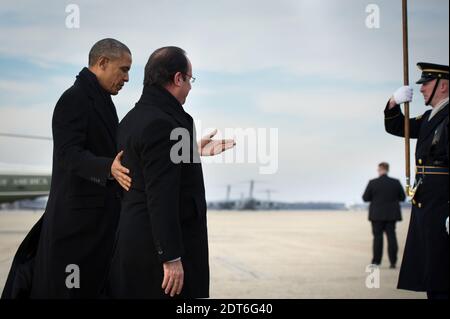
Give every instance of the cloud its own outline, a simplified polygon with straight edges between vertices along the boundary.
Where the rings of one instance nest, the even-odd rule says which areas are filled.
[[[28,107],[4,106],[0,107],[0,131],[3,133],[13,133],[29,135],[46,136],[51,137],[51,120],[52,112],[46,111],[47,105],[29,105]],[[52,141],[40,140],[33,140],[4,137],[0,137],[0,144],[1,154],[0,161],[5,163],[27,165],[50,167],[52,158]]]
[[[377,91],[361,92],[357,90],[347,90],[322,89],[318,90],[310,90],[304,91],[300,90],[290,91],[282,91],[262,92],[257,99],[257,105],[262,112],[270,114],[282,114],[288,116],[293,116],[303,118],[305,122],[317,120],[331,120],[339,121],[346,120],[350,121],[359,120],[366,120],[380,115],[380,108],[385,104],[388,97],[386,91]]]
[[[4,130],[26,134],[49,135],[51,131],[51,114],[57,99],[73,82],[76,74],[87,61],[87,54],[93,43],[104,37],[114,37],[126,43],[133,52],[133,64],[130,81],[114,100],[121,119],[139,98],[142,88],[143,68],[152,50],[165,45],[177,45],[186,49],[199,78],[185,107],[194,118],[202,120],[203,128],[252,127],[279,127],[279,171],[275,175],[264,177],[278,192],[273,199],[360,201],[360,193],[381,159],[392,163],[393,176],[403,176],[403,141],[384,133],[382,111],[388,97],[402,82],[401,2],[386,0],[375,1],[381,11],[381,28],[374,30],[365,28],[367,2],[356,0],[327,0],[239,1],[235,0],[195,1],[76,1],[81,11],[81,29],[66,29],[65,1],[47,0],[39,4],[4,0],[0,9],[0,64],[9,71],[0,75],[0,128]],[[420,76],[414,62],[423,61],[448,63],[448,2],[440,0],[410,1],[410,79]],[[240,182],[258,177],[258,166],[249,164],[227,165],[205,164],[205,176],[209,198],[224,198],[224,184],[233,183],[233,189],[247,189]],[[1,161],[48,165],[51,161],[51,143],[0,139]],[[417,93],[412,108],[412,114],[421,114],[425,109]]]
[[[10,80],[6,80],[0,79],[0,93],[1,91],[6,92],[8,92],[8,94],[36,94],[40,92],[44,89],[44,86],[40,84],[35,82],[31,82],[25,83],[22,81]]]
[[[113,36],[127,43],[133,51],[136,63],[142,66],[152,51],[158,47],[170,44],[178,45],[186,49],[197,68],[210,71],[240,73],[270,68],[277,68],[300,75],[331,76],[335,78],[371,81],[381,81],[401,78],[401,8],[386,0],[378,1],[381,11],[381,28],[377,30],[367,29],[364,24],[367,15],[365,11],[366,3],[357,0],[335,1],[288,0],[275,2],[263,1],[176,1],[135,1],[127,4],[126,9],[122,1],[99,2],[77,1],[81,14],[81,29],[67,29],[64,23],[66,14],[64,4],[58,1],[48,1],[46,6],[41,7],[18,5],[8,0],[3,12],[11,10],[25,21],[30,20],[28,24],[4,26],[0,39],[0,53],[27,57],[40,63],[59,61],[80,65],[86,63],[86,55],[91,45],[102,37]],[[427,19],[415,13],[429,6],[438,10],[443,6],[449,8],[440,1],[429,1],[426,6],[418,2],[411,2],[411,18],[411,44],[412,58],[430,57],[430,51],[435,59],[448,61],[448,55],[440,53],[444,49],[448,50],[448,44],[436,43],[435,38],[447,39],[448,29],[432,27]],[[443,18],[434,11],[438,21]],[[429,37],[431,31],[435,36]]]

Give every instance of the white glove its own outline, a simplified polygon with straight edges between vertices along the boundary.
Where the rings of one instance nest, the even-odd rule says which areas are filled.
[[[447,234],[449,234],[449,217],[447,217],[445,225],[446,227]]]
[[[413,88],[409,86],[403,86],[396,91],[393,96],[394,100],[398,106],[399,105],[402,104],[406,102],[411,102],[413,97]]]

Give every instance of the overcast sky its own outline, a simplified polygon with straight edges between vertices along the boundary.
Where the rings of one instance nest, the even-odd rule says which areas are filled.
[[[232,198],[247,192],[249,179],[257,180],[255,196],[265,198],[264,189],[274,190],[272,199],[295,201],[322,201],[359,202],[368,180],[376,176],[376,166],[381,161],[390,161],[393,175],[404,181],[403,140],[384,133],[383,110],[388,98],[402,83],[401,1],[326,0],[240,1],[229,0],[201,1],[22,1],[2,0],[0,14],[0,131],[5,132],[51,136],[51,118],[54,106],[59,97],[73,82],[76,75],[87,62],[88,50],[98,40],[105,37],[116,38],[129,46],[133,54],[133,64],[129,82],[114,100],[120,119],[130,110],[141,94],[144,66],[151,52],[162,46],[175,45],[186,50],[193,65],[193,73],[197,80],[184,107],[198,122],[200,133],[207,133],[209,128],[218,128],[222,133],[233,128],[278,129],[278,138],[277,173],[268,175],[259,174],[262,163],[213,164],[208,161],[203,164],[208,200],[224,198],[227,183],[232,185]],[[410,67],[411,81],[419,77],[415,64],[421,61],[449,64],[449,2],[445,0],[410,0]],[[45,141],[28,141],[0,137],[0,162],[51,167],[52,143]],[[66,28],[66,5],[77,4],[80,11],[80,28]],[[365,8],[372,3],[378,5],[380,12],[380,28],[367,28],[365,23],[368,15]],[[426,111],[418,86],[414,85],[415,97],[411,112],[415,116]],[[249,145],[238,139],[236,154],[247,154]]]

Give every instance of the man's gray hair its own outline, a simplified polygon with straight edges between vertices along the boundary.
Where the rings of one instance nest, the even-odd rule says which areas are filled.
[[[110,38],[106,38],[101,40],[94,44],[89,53],[89,60],[88,62],[90,67],[94,65],[98,60],[102,56],[106,57],[110,59],[116,59],[121,57],[124,53],[128,53],[131,55],[130,49],[124,44],[117,40]]]

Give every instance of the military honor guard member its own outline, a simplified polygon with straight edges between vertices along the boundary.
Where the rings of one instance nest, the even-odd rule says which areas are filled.
[[[420,90],[425,100],[425,105],[433,107],[422,115],[415,118],[410,119],[410,130],[411,138],[417,139],[417,143],[415,155],[416,169],[415,183],[412,192],[412,208],[410,224],[397,288],[415,291],[426,291],[429,299],[448,299],[449,277],[449,249],[448,226],[449,202],[449,155],[448,132],[449,114],[448,108],[449,86],[449,66],[427,63],[418,63],[418,67],[423,73],[417,84],[422,85]],[[403,86],[396,91],[389,101],[385,111],[385,130],[392,135],[404,137],[404,116],[400,108],[400,104],[412,101],[413,89],[408,86]]]

